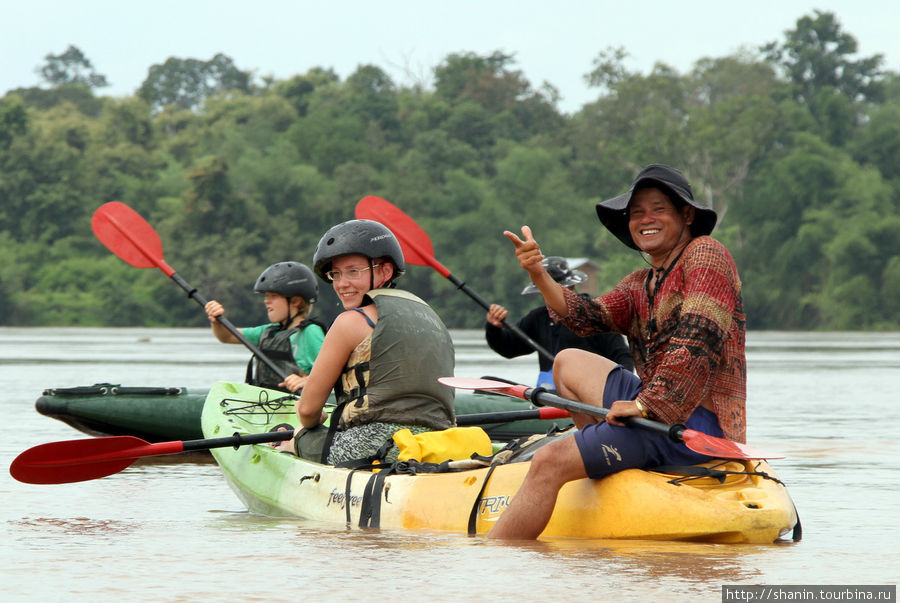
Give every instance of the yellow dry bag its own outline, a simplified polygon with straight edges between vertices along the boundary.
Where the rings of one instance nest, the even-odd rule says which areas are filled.
[[[393,433],[393,439],[399,450],[398,460],[402,461],[415,460],[421,462],[439,463],[450,460],[470,459],[473,454],[488,456],[492,454],[492,446],[489,435],[480,427],[454,427],[439,431],[430,431],[413,435],[409,429],[403,429]]]

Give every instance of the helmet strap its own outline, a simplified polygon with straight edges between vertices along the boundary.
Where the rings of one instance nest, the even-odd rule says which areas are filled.
[[[292,323],[294,319],[301,315],[299,311],[297,314],[291,315],[291,297],[285,297],[287,304],[287,317],[283,324],[285,329],[289,328]]]

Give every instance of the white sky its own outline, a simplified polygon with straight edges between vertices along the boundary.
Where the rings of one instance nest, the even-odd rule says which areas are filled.
[[[112,85],[99,91],[104,96],[132,95],[147,76],[148,68],[171,57],[208,60],[220,51],[233,59],[239,69],[283,79],[317,66],[333,68],[343,80],[361,64],[378,64],[400,85],[431,81],[432,69],[449,53],[470,51],[484,56],[496,50],[515,55],[516,65],[536,89],[546,80],[561,92],[560,110],[571,113],[597,96],[583,81],[599,52],[610,46],[623,46],[631,56],[625,66],[646,74],[656,61],[664,61],[684,74],[702,57],[722,57],[741,49],[784,39],[784,31],[794,28],[797,19],[818,9],[835,13],[844,31],[857,39],[860,57],[883,53],[887,70],[900,71],[900,35],[889,2],[858,0],[760,0],[737,2],[726,0],[543,0],[459,0],[440,2],[424,0],[243,0],[79,0],[0,0],[0,95],[13,88],[40,85],[36,71],[47,54],[59,55],[71,44],[77,46]]]

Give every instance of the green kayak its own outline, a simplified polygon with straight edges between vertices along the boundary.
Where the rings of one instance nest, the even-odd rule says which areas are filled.
[[[107,383],[88,386],[46,389],[34,404],[38,413],[58,419],[87,434],[98,437],[107,436],[130,435],[152,442],[199,439],[203,437],[201,426],[201,412],[210,389],[198,389],[179,387],[131,387]],[[477,392],[457,391],[455,399],[456,415],[462,415],[501,412],[534,408],[530,403],[515,399]],[[525,435],[547,432],[554,424],[561,428],[571,425],[571,419],[551,420],[520,420],[482,425],[495,441],[505,441]],[[292,415],[293,409],[282,412]]]

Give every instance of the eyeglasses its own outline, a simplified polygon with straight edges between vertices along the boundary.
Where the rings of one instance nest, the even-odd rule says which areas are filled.
[[[367,271],[382,265],[382,262],[365,268],[359,269],[351,269],[344,271],[335,271],[337,270],[327,271],[325,274],[329,281],[335,282],[343,278],[352,281],[358,280],[363,272]]]

